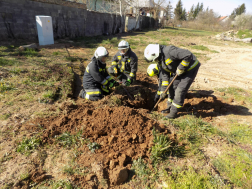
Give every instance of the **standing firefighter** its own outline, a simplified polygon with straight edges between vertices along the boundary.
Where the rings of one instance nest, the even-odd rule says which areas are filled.
[[[105,95],[111,94],[110,93],[110,88],[120,85],[118,83],[110,77],[106,69],[106,60],[109,54],[105,47],[98,47],[95,52],[93,57],[92,57],[91,61],[86,68],[83,78],[83,88],[80,93],[79,96],[83,98],[92,100],[93,101],[101,99]]]
[[[199,68],[200,64],[196,57],[190,51],[173,46],[165,46],[157,44],[149,44],[144,51],[144,55],[147,61],[157,62],[158,66],[153,69],[152,65],[149,66],[147,71],[150,76],[156,75],[155,73],[161,74],[162,82],[166,85],[168,85],[172,78],[177,74],[178,76],[173,83],[169,90],[167,105],[167,109],[163,110],[162,113],[171,112],[165,117],[172,119],[176,117],[178,112],[180,108],[182,108],[184,102],[185,96],[196,76]],[[165,94],[160,96],[162,99],[165,98]]]
[[[128,86],[133,83],[136,79],[136,75],[138,64],[138,58],[134,52],[131,49],[128,42],[123,40],[119,43],[118,47],[118,51],[119,50],[113,58],[112,61],[112,66],[108,68],[108,70],[109,74],[110,74],[121,81],[126,86]]]

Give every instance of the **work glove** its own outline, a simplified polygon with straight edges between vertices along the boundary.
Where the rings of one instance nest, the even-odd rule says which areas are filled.
[[[166,98],[167,94],[166,93],[162,93],[160,96],[161,100],[164,100]]]
[[[186,70],[181,70],[177,68],[176,73],[178,76],[182,75],[185,71]]]
[[[160,97],[160,95],[156,94],[154,98],[154,103],[156,104]]]
[[[109,85],[107,85],[111,88],[115,86],[119,86],[119,83],[112,79],[112,80],[109,81]]]
[[[131,82],[131,80],[129,79],[125,82],[125,86],[130,86]]]

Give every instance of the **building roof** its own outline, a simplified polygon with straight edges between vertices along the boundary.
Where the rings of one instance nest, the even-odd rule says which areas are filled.
[[[228,17],[229,16],[223,16],[219,18],[218,21],[223,21],[224,19]]]

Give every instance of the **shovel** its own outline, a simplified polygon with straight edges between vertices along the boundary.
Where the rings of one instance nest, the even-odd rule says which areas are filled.
[[[168,86],[164,92],[166,94],[168,90],[174,81],[177,77],[179,75],[176,74],[175,76]],[[162,99],[160,97],[159,99],[151,111],[152,112],[157,106]]]
[[[124,90],[129,98],[132,100],[134,100],[127,90],[121,85]],[[119,82],[119,84],[122,84],[122,82]]]

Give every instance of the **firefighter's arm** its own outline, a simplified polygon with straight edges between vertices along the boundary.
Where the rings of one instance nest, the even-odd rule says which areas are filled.
[[[112,63],[110,64],[115,65],[117,65],[118,61],[119,61],[117,57],[117,53],[112,59]]]
[[[138,68],[138,58],[136,57],[132,58],[131,59],[130,66],[131,68],[130,77],[133,77],[134,78]]]
[[[107,85],[108,83],[111,79],[111,77],[109,75],[106,77],[103,76],[100,72],[98,67],[96,66],[93,65],[95,64],[92,64],[87,67],[89,67],[87,71],[90,73],[94,80],[102,84],[103,85]]]
[[[188,50],[175,47],[171,51],[172,56],[174,56],[174,58],[180,61],[181,61],[177,68],[176,74],[177,73],[179,75],[183,74],[189,67],[190,62],[193,60],[193,54]]]
[[[166,72],[162,69],[161,72],[162,73],[161,75],[162,79],[159,80],[161,80],[160,93],[160,97],[163,99],[167,96],[168,92],[168,90],[166,94],[164,92],[168,86],[169,84],[170,73]]]

